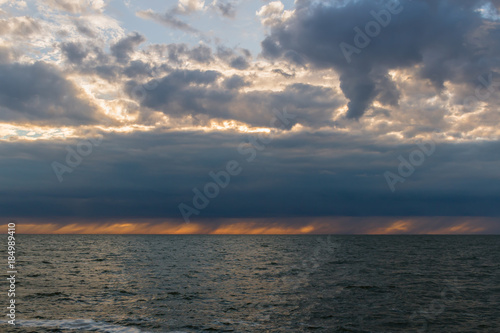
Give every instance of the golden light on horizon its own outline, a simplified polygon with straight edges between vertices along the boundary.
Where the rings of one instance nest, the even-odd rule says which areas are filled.
[[[162,223],[156,224],[155,223],[109,223],[101,224],[93,223],[89,224],[81,223],[74,223],[66,225],[59,225],[54,223],[36,224],[28,224],[18,223],[17,232],[21,234],[170,234],[174,235],[179,234],[210,234],[217,235],[230,234],[234,235],[241,234],[255,235],[260,234],[304,234],[313,233],[315,229],[314,225],[302,226],[285,226],[277,224],[266,225],[249,222],[240,222],[225,224],[218,226],[210,226],[194,223]],[[4,225],[1,227],[6,230],[8,226]]]
[[[412,224],[410,221],[401,221],[401,220],[395,222],[388,226],[383,227],[374,229],[374,230],[369,232],[369,234],[374,234],[372,235],[381,234],[389,234],[402,233],[406,232],[411,228]]]
[[[26,223],[17,223],[17,233],[22,234],[147,234],[170,235],[196,234],[219,235],[289,235],[312,234],[366,234],[370,235],[411,234],[471,234],[484,233],[494,226],[495,222],[490,219],[473,218],[469,219],[454,219],[443,222],[442,221],[422,218],[409,218],[405,219],[389,218],[370,218],[360,219],[345,217],[343,218],[316,218],[305,221],[298,219],[272,220],[261,219],[249,220],[227,219],[223,221],[204,223],[185,223],[181,221],[149,221],[75,222],[69,224],[26,221]],[[5,223],[0,230],[8,230]]]

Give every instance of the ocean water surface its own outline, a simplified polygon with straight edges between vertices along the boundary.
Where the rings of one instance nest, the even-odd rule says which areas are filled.
[[[159,235],[17,235],[17,289],[16,296],[17,324],[14,328],[3,320],[0,328],[2,332],[500,332],[500,236],[302,236]],[[6,282],[0,300],[7,308]]]

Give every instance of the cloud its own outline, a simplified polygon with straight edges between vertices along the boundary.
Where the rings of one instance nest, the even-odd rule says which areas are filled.
[[[157,88],[147,94],[141,104],[151,109],[166,112],[170,114],[176,115],[195,113],[206,113],[206,107],[202,105],[201,100],[216,99],[218,94],[224,95],[223,92],[212,91],[204,88],[215,83],[216,79],[220,76],[220,73],[215,71],[202,71],[198,70],[186,71],[181,71],[177,70],[170,73],[159,80]],[[132,97],[134,93],[133,89],[140,84],[137,82],[131,81],[126,84],[126,89]]]
[[[82,92],[55,67],[43,62],[37,62],[33,64],[0,64],[0,116],[4,122],[15,123],[30,122],[34,124],[71,125],[80,126],[78,125],[93,124],[110,121],[100,113],[99,109],[85,98]]]
[[[233,68],[241,70],[247,69],[250,65],[245,57],[241,56],[238,56],[236,57],[230,61],[230,66]]]
[[[214,0],[211,5],[211,7],[216,9],[218,11],[224,16],[230,18],[234,18],[236,15],[236,5],[233,1],[228,1]]]
[[[281,75],[286,78],[290,78],[295,76],[295,74],[290,74],[285,72],[284,70],[280,69],[273,69],[272,72],[277,73]]]
[[[168,10],[166,13],[162,14],[157,13],[150,9],[148,10],[139,11],[135,14],[139,17],[145,19],[149,19],[159,23],[167,27],[180,30],[191,33],[198,33],[199,31],[187,23],[175,17],[174,12]]]
[[[76,19],[75,18],[74,23],[78,31],[82,34],[86,36],[91,38],[95,38],[97,35],[92,26],[89,22],[82,19]]]
[[[231,67],[236,69],[243,70],[248,69],[250,66],[249,60],[251,59],[251,54],[249,50],[243,49],[238,50],[240,54],[237,54],[234,49],[228,48],[224,46],[220,45],[217,48],[217,57],[227,63]]]
[[[271,32],[262,43],[263,55],[270,59],[283,58],[300,65],[308,64],[315,68],[332,68],[340,74],[341,88],[345,96],[349,100],[347,118],[359,119],[375,101],[397,105],[399,93],[397,88],[387,75],[390,70],[408,68],[418,68],[418,76],[431,82],[435,87],[437,94],[444,89],[445,82],[460,83],[472,82],[482,73],[489,72],[498,68],[498,53],[500,45],[497,38],[499,23],[484,19],[476,9],[483,1],[458,2],[417,0],[419,1],[401,1],[392,15],[386,7],[362,0],[335,4],[322,1],[314,2],[298,2],[292,15],[285,20],[273,24]],[[388,13],[391,18],[382,21],[385,27],[377,23],[381,31],[370,38],[366,33],[367,24]],[[263,15],[273,15],[281,10],[281,6],[271,5],[261,10]],[[357,50],[345,56],[347,43]],[[343,42],[344,48],[339,47]]]
[[[199,45],[199,46],[192,48],[189,53],[190,57],[190,59],[194,60],[200,63],[208,63],[212,61],[213,59],[212,53],[212,49],[210,47],[203,45]]]
[[[17,38],[22,37],[28,37],[33,34],[41,32],[42,28],[41,24],[37,20],[27,16],[21,17],[13,17],[6,19],[0,19],[0,35],[12,35]]]
[[[243,87],[251,85],[251,83],[247,81],[242,77],[237,75],[234,75],[230,77],[225,79],[223,83],[223,86],[227,89],[231,90],[235,89],[239,89]]]
[[[260,17],[261,23],[265,26],[271,26],[278,25],[283,22],[287,20],[293,13],[293,11],[285,10],[284,5],[281,1],[272,1],[265,5],[260,8],[260,10],[255,14]]]
[[[11,60],[11,52],[9,48],[2,46],[0,46],[0,64],[2,64],[9,63]]]
[[[281,14],[284,10],[284,6],[282,2],[280,1],[273,1],[261,7],[261,8],[257,13],[257,15],[262,17],[266,17],[277,14]]]
[[[130,53],[132,53],[136,47],[145,41],[145,37],[136,32],[128,36],[121,39],[115,44],[111,45],[110,49],[112,54],[117,60],[117,61],[121,63],[127,63],[130,59]]]
[[[196,11],[203,11],[205,8],[205,2],[202,0],[179,0],[176,12],[180,14],[189,14]]]
[[[81,64],[84,59],[86,58],[89,53],[89,52],[81,43],[71,42],[66,42],[61,44],[61,49],[66,58],[70,63],[77,64]]]
[[[253,161],[247,162],[248,155],[238,154],[238,145],[258,135],[254,133],[187,131],[152,131],[137,133],[105,133],[102,143],[70,174],[65,174],[63,183],[58,182],[50,166],[51,161],[64,162],[67,153],[66,146],[75,147],[79,140],[30,142],[22,141],[3,142],[0,148],[2,170],[0,197],[0,211],[2,216],[47,217],[77,216],[88,219],[123,218],[181,218],[177,207],[180,202],[191,203],[194,187],[201,188],[211,180],[208,172],[221,170],[229,160],[237,160],[243,168],[242,173],[233,179],[193,222],[202,222],[207,219],[234,218],[269,218],[296,219],[329,216],[500,216],[500,210],[496,204],[499,192],[498,161],[492,158],[500,148],[499,142],[478,142],[467,144],[441,144],[436,147],[436,153],[429,157],[404,184],[400,184],[396,193],[390,193],[383,175],[386,170],[397,170],[399,154],[407,158],[415,144],[386,143],[347,133],[318,132],[314,133],[279,133]],[[374,222],[372,229],[392,226]],[[418,223],[407,230],[419,231]]]
[[[273,117],[272,110],[285,108],[290,112],[296,115],[297,119],[289,125],[290,129],[295,123],[316,127],[334,123],[332,119],[333,111],[341,105],[341,101],[332,89],[300,83],[288,85],[281,91],[274,92],[265,90],[255,90],[247,92],[238,91],[239,88],[249,84],[237,76],[228,77],[221,83],[219,79],[224,75],[218,71],[185,70],[174,70],[162,78],[158,79],[156,88],[149,92],[138,101],[142,107],[146,107],[151,111],[160,111],[170,116],[181,117],[202,115],[206,117],[207,122],[213,119],[221,119],[234,120],[246,123],[252,126],[268,126]],[[127,83],[125,89],[134,98],[134,89],[141,84],[133,80]]]
[[[402,1],[402,11],[391,15],[391,21],[364,47],[356,47],[356,26],[364,31],[368,22],[382,20],[387,2],[297,0],[291,11],[278,1],[261,3],[256,22],[254,8],[249,18],[239,13],[234,32],[213,37],[214,44],[197,40],[205,37],[190,24],[203,14],[210,20],[236,16],[237,1],[177,1],[162,14],[147,9],[136,14],[176,30],[167,40],[181,40],[185,43],[143,44],[148,36],[127,31],[133,22],[115,20],[102,10],[107,2],[51,0],[48,10],[40,10],[35,19],[28,16],[12,17],[5,11],[0,12],[0,141],[0,212],[6,216],[59,217],[82,217],[99,223],[108,219],[179,219],[178,203],[192,201],[193,187],[202,187],[210,178],[207,172],[219,170],[229,160],[237,159],[245,170],[202,212],[199,232],[263,231],[334,230],[377,233],[447,231],[481,232],[488,226],[476,220],[453,223],[439,220],[440,228],[431,228],[429,224],[399,216],[500,216],[497,202],[499,191],[497,151],[500,147],[496,140],[500,135],[498,106],[500,102],[500,21],[495,21],[496,10],[486,0],[428,1],[424,0]],[[432,138],[439,142],[438,151],[392,194],[384,178],[384,171],[397,171],[399,155],[407,157],[418,138]],[[77,142],[98,132],[106,136],[102,144],[60,184],[49,163],[65,160],[68,145],[76,147]],[[257,135],[273,139],[251,164],[237,149],[241,142],[248,148]],[[223,46],[227,38],[241,31],[243,46],[262,40],[262,57],[254,58],[248,49]],[[317,218],[351,216],[384,216],[387,220],[365,218],[363,228],[350,228],[352,220],[334,223],[332,229]],[[272,126],[274,108],[295,116],[284,129]],[[338,45],[345,42],[360,50],[349,55],[350,63]],[[259,18],[268,36],[258,37]],[[176,226],[155,227],[150,230],[181,230]],[[235,217],[240,222],[218,223]],[[63,230],[80,230],[80,226],[71,226]]]
[[[125,68],[124,68],[123,72],[126,76],[130,78],[141,77],[149,77],[153,69],[151,65],[140,60],[134,60],[136,61],[131,61],[129,65]]]
[[[65,11],[71,13],[78,14],[94,12],[102,12],[106,5],[105,1],[101,0],[44,0],[43,2],[50,7],[54,9]]]
[[[21,10],[25,9],[27,8],[27,4],[25,1],[17,0],[0,0],[0,6],[5,5],[9,5],[9,7],[14,8]],[[1,14],[1,10],[0,8],[0,12]]]

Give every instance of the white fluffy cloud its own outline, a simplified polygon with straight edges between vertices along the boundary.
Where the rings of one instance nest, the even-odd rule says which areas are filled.
[[[273,1],[266,5],[262,6],[256,14],[260,17],[262,24],[266,26],[270,26],[281,23],[287,19],[293,14],[293,10],[284,10],[284,4],[280,1]]]
[[[104,0],[43,0],[42,2],[46,4],[55,9],[66,11],[72,13],[100,12],[103,10],[106,4]]]
[[[179,13],[183,13],[187,14],[192,12],[204,10],[205,6],[205,2],[202,0],[179,0],[177,9]]]

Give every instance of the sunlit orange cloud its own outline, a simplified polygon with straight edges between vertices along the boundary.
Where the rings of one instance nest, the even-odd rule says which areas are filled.
[[[231,219],[213,220],[194,223],[186,223],[176,220],[162,221],[158,220],[138,221],[124,221],[120,220],[92,222],[84,221],[75,221],[71,223],[27,220],[18,219],[16,226],[16,232],[23,234],[174,234],[212,234],[216,235],[227,234],[244,234],[253,235],[280,234],[284,235],[291,234],[483,234],[500,234],[500,222],[493,218],[439,217],[410,217],[406,218],[388,217],[320,217],[318,218],[257,219]],[[0,232],[5,233],[8,225],[4,224],[0,226]]]
[[[292,226],[268,225],[264,225],[255,223],[242,222],[226,225],[220,226],[210,234],[304,234],[313,233],[315,229],[316,229],[314,225],[300,226]]]
[[[398,220],[394,221],[387,225],[374,228],[367,231],[367,234],[467,234],[490,233],[496,233],[491,231],[496,229],[498,234],[498,227],[499,223],[493,219],[489,218],[436,218],[432,219],[418,218],[411,218]]]
[[[412,227],[412,222],[410,221],[401,221],[399,220],[392,223],[388,226],[384,226],[377,228],[368,231],[368,234],[394,234],[405,233],[409,231]]]
[[[17,223],[16,232],[23,234],[305,234],[314,232],[315,227],[311,225],[303,226],[285,226],[277,224],[265,225],[257,223],[247,222],[240,222],[215,226],[210,226],[193,223],[182,223],[178,224],[166,223],[153,224],[149,223],[135,223],[130,223],[87,224],[79,223],[74,223],[66,225],[60,225],[52,223],[40,224],[29,224]],[[6,230],[7,226],[3,225],[1,230]]]
[[[18,223],[16,227],[16,232],[23,234],[199,234],[206,233],[203,226],[196,224],[185,224],[173,225],[165,223],[161,224],[139,223],[114,223],[100,224],[94,223],[90,224],[78,223],[74,223],[66,225],[52,224],[54,223],[44,224],[28,224]],[[8,227],[3,226],[4,230]]]
[[[452,226],[447,227],[430,232],[428,233],[433,234],[461,234],[480,233],[484,232],[486,228],[484,226],[476,225],[475,226],[473,222],[465,222],[460,224]]]

